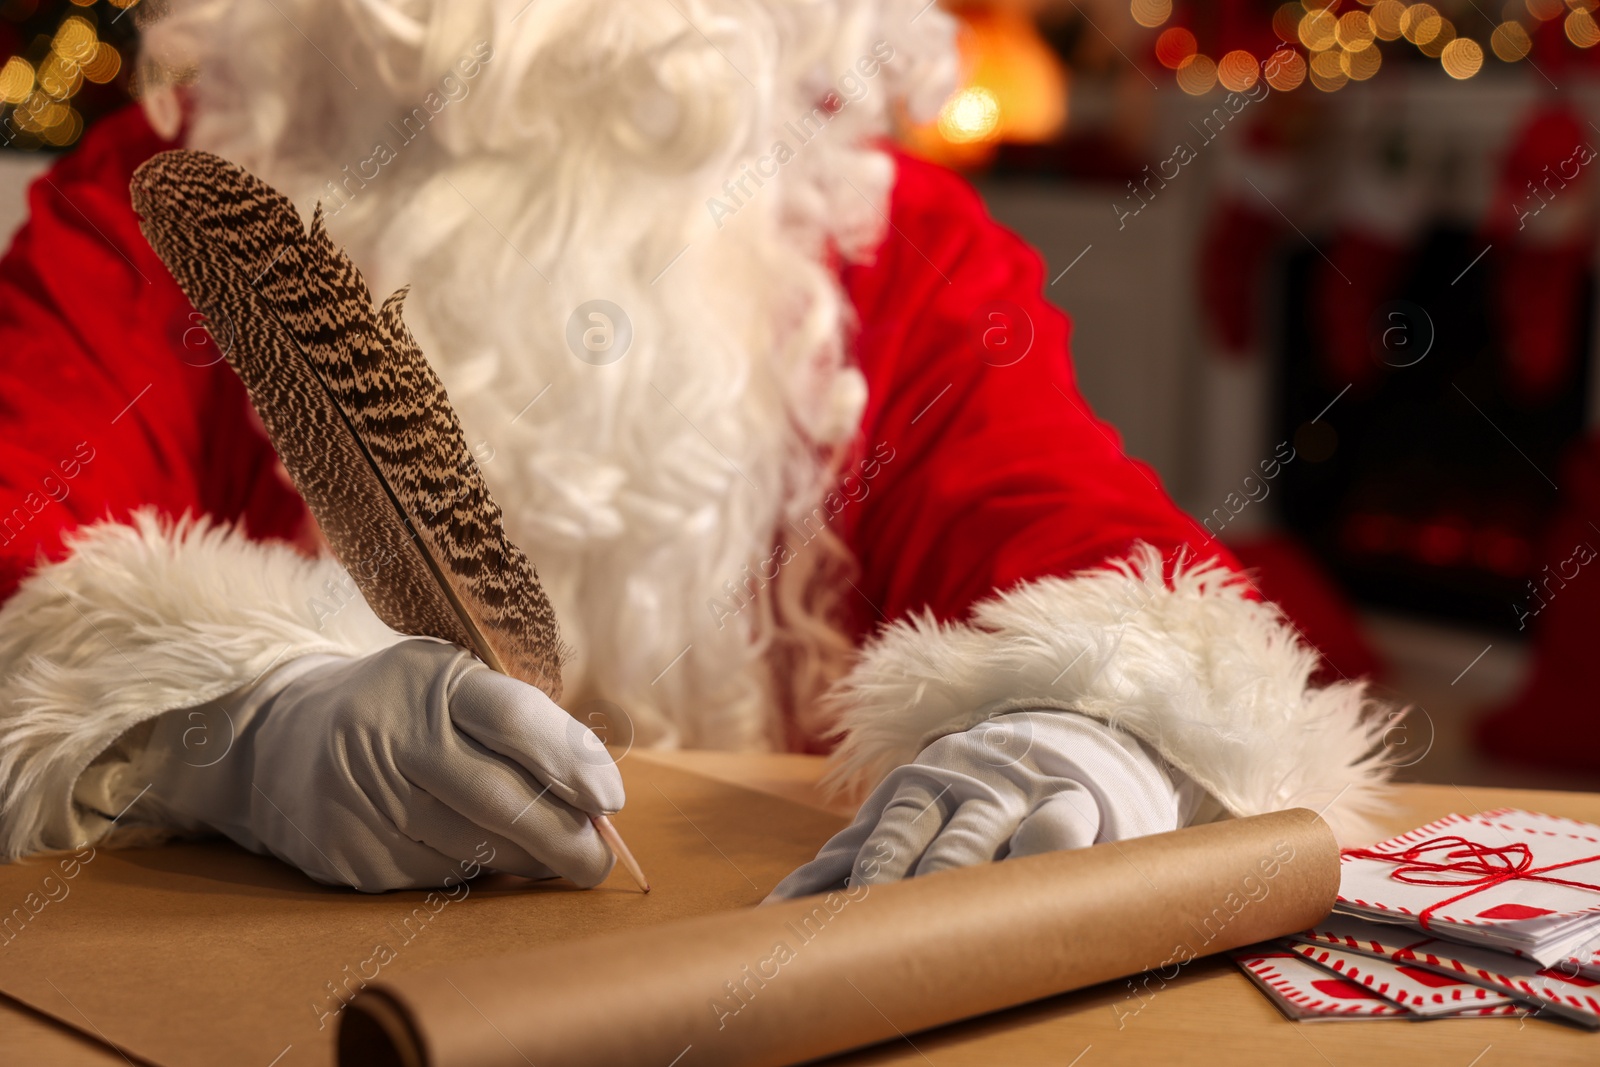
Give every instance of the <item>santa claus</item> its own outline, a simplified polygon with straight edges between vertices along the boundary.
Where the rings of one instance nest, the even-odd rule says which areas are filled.
[[[143,106],[104,120],[30,190],[31,217],[0,266],[0,846],[9,857],[106,838],[217,831],[328,882],[370,890],[438,884],[491,847],[497,869],[595,884],[612,862],[586,816],[623,807],[621,777],[581,721],[604,717],[636,745],[834,751],[836,780],[873,789],[854,824],[778,889],[790,894],[1154,832],[1205,820],[1306,804],[1351,836],[1382,794],[1378,731],[1360,683],[1311,686],[1317,655],[1090,411],[1073,384],[1066,319],[1043,299],[1039,258],[991,219],[964,181],[885,142],[896,115],[927,116],[948,91],[955,62],[950,21],[925,0],[289,0],[263,5],[175,0],[143,36]],[[214,341],[140,233],[127,190],[135,167],[175,142],[222,154],[329,217],[329,227],[380,293],[411,283],[407,321],[444,380],[512,537],[537,564],[570,645],[564,709],[448,644],[399,635],[380,624],[324,549]]]

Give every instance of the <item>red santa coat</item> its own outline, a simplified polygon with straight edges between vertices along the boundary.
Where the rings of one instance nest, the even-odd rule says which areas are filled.
[[[842,281],[860,322],[852,350],[869,388],[854,465],[825,507],[858,562],[862,634],[885,624],[840,692],[845,716],[844,770],[869,778],[910,757],[933,736],[974,724],[1009,702],[1076,709],[1137,733],[1238,813],[1340,798],[1353,813],[1371,802],[1382,769],[1361,756],[1372,738],[1359,686],[1309,687],[1315,656],[1247,586],[1228,553],[1172,503],[1149,468],[1123,454],[1115,431],[1095,417],[1077,391],[1068,355],[1069,321],[1044,299],[1039,257],[988,217],[975,191],[951,172],[898,155],[886,237],[871,262],[844,268]],[[139,509],[241,525],[252,538],[296,540],[307,527],[306,505],[282,478],[238,380],[201,329],[199,317],[140,234],[127,189],[134,167],[166,146],[134,109],[103,121],[30,190],[31,217],[0,265],[0,594],[0,668],[10,680],[31,669],[0,714],[0,786],[8,794],[7,852],[83,824],[83,768],[140,717],[139,709],[98,717],[93,694],[61,681],[83,650],[63,650],[43,608],[52,603],[68,627],[103,610],[138,610],[137,605],[97,605],[73,562],[88,551],[72,532],[95,523],[127,525]],[[102,552],[90,587],[106,589]]]
[[[1216,542],[1173,505],[1148,468],[1123,454],[1115,430],[1094,417],[1077,390],[1067,355],[1070,322],[1042,297],[1042,263],[1020,240],[991,221],[969,185],[941,168],[899,155],[887,237],[872,264],[845,268],[843,278],[860,323],[854,351],[869,387],[860,461],[878,460],[859,506],[835,503],[844,537],[862,564],[861,589],[886,619],[927,607],[940,619],[960,618],[975,601],[1028,579],[1072,573],[1125,554],[1140,539],[1171,556],[1179,547],[1232,562]],[[151,504],[172,517],[191,512],[244,523],[255,537],[292,537],[305,523],[305,504],[275,475],[272,448],[253,425],[243,387],[199,327],[199,317],[141,235],[126,192],[133,168],[165,147],[134,109],[103,123],[31,189],[31,217],[0,266],[0,341],[5,433],[0,462],[0,598],[9,596],[40,554],[59,559],[67,530]]]

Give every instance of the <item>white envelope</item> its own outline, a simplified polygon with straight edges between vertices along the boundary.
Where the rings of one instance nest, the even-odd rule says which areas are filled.
[[[1371,922],[1349,916],[1333,915],[1313,929],[1292,936],[1293,940],[1316,945],[1325,945],[1428,969],[1489,987],[1592,1028],[1600,1030],[1600,982],[1569,970],[1542,968],[1534,961],[1487,948],[1450,943],[1404,927]]]
[[[1366,850],[1395,859],[1345,855],[1341,873],[1340,910],[1420,926],[1427,912],[1426,928],[1436,935],[1534,950],[1559,946],[1570,949],[1587,942],[1600,927],[1600,839],[1518,819],[1453,815]],[[1522,876],[1500,880],[1501,873],[1518,871]],[[1455,864],[1468,869],[1437,869]]]
[[[1343,1019],[1404,1018],[1413,1017],[1408,1010],[1383,999],[1357,983],[1324,970],[1284,947],[1270,944],[1253,946],[1232,954],[1234,961],[1286,1016],[1297,1021],[1319,1021]]]
[[[1293,950],[1315,964],[1363,986],[1380,996],[1423,1016],[1451,1015],[1475,1008],[1486,1009],[1515,1004],[1511,996],[1456,976],[1381,957],[1367,955],[1325,944],[1295,943]]]

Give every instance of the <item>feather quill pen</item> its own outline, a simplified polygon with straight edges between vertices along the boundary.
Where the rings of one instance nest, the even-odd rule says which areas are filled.
[[[175,150],[151,158],[134,175],[130,192],[144,235],[207,322],[208,329],[244,385],[281,460],[331,545],[376,614],[397,632],[441,638],[471,649],[490,667],[541,688],[555,701],[561,696],[561,652],[555,614],[526,555],[510,541],[443,387],[402,320],[403,288],[376,309],[360,271],[327,236],[319,204],[308,232],[288,199],[238,166],[204,151]],[[648,885],[608,818],[595,816],[595,827],[646,892]]]

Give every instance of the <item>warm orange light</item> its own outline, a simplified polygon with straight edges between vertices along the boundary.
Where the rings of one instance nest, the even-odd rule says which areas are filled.
[[[1421,46],[1430,42],[1439,34],[1444,20],[1433,5],[1425,3],[1411,4],[1405,11],[1400,20],[1401,30],[1406,39],[1416,45]]]
[[[1402,32],[1402,19],[1407,7],[1398,0],[1381,0],[1372,7],[1371,15],[1375,34],[1380,40],[1391,41],[1398,39]]]
[[[1176,69],[1186,60],[1197,52],[1197,43],[1193,34],[1188,30],[1181,27],[1174,27],[1162,32],[1157,39],[1155,46],[1157,60],[1170,69]]]
[[[1256,84],[1260,75],[1260,68],[1254,56],[1249,52],[1241,49],[1232,51],[1223,56],[1217,66],[1217,78],[1224,88],[1236,92],[1246,91]]]
[[[974,85],[959,90],[948,99],[940,110],[937,122],[939,132],[948,141],[955,144],[964,144],[991,139],[999,129],[1001,113],[999,103],[992,91],[985,87]]]
[[[993,9],[962,14],[968,32],[963,34],[962,55],[965,69],[971,70],[966,84],[988,90],[999,108],[994,137],[1013,143],[1038,143],[1047,141],[1059,134],[1067,119],[1068,75],[1059,58],[1039,34],[1033,19],[1019,9]]]
[[[1335,45],[1338,23],[1338,19],[1329,9],[1310,11],[1301,21],[1298,28],[1299,40],[1309,50],[1321,52]]]
[[[37,75],[38,86],[41,91],[58,100],[69,100],[81,88],[82,78],[82,70],[77,63],[65,59],[58,53],[52,52],[41,62]]]
[[[1310,80],[1317,89],[1326,92],[1336,92],[1349,82],[1349,76],[1343,71],[1339,53],[1332,51],[1323,51],[1312,56],[1310,63]]]
[[[1441,52],[1441,63],[1445,71],[1449,76],[1458,80],[1464,80],[1473,76],[1482,68],[1484,57],[1481,47],[1471,38],[1456,38],[1448,43]]]
[[[1441,18],[1439,23],[1438,32],[1427,42],[1418,44],[1419,51],[1431,58],[1440,58],[1450,43],[1456,39],[1457,31],[1452,21],[1447,18]]]
[[[34,87],[34,70],[26,60],[18,56],[11,56],[0,69],[0,103],[9,104],[18,104],[27,99]]]
[[[90,81],[102,84],[106,83],[116,76],[121,66],[121,56],[115,47],[104,42],[100,42],[94,55],[83,65],[83,76]]]
[[[81,62],[92,55],[98,43],[96,31],[91,23],[81,16],[73,15],[64,20],[55,33],[51,47],[64,58]]]
[[[1217,65],[1209,57],[1197,54],[1186,59],[1179,67],[1177,73],[1177,83],[1184,92],[1198,96],[1210,91],[1217,83]]]
[[[59,147],[64,147],[75,142],[82,133],[83,125],[82,116],[74,109],[69,106],[63,108],[57,121],[43,128],[40,132],[41,137],[49,144]]]
[[[1518,21],[1507,21],[1498,26],[1492,33],[1490,41],[1491,48],[1497,57],[1505,62],[1515,62],[1525,57],[1531,49],[1531,39],[1525,27]]]
[[[1058,58],[1040,36],[1032,19],[1018,8],[968,8],[956,12],[961,24],[958,40],[964,76],[959,89],[946,100],[934,122],[906,132],[906,140],[921,153],[949,165],[973,165],[983,161],[999,142],[1032,143],[1047,141],[1059,134],[1067,119],[1068,74]]]
[[[1267,82],[1272,89],[1282,92],[1291,91],[1303,83],[1307,74],[1307,67],[1304,59],[1298,52],[1288,49],[1282,49],[1275,52],[1266,62],[1264,66]]]
[[[1129,11],[1135,22],[1146,28],[1155,28],[1165,23],[1171,14],[1171,0],[1132,0]]]
[[[1370,17],[1365,11],[1353,10],[1340,17],[1336,25],[1335,36],[1338,44],[1348,52],[1358,52],[1369,48],[1373,43],[1376,34]]]
[[[1282,4],[1274,13],[1272,23],[1273,29],[1278,38],[1285,43],[1292,44],[1299,43],[1298,27],[1306,12],[1302,4],[1295,2]]]
[[[1574,45],[1587,49],[1600,42],[1600,28],[1591,14],[1582,10],[1573,10],[1567,16],[1564,26],[1567,37]]]
[[[1327,51],[1311,56],[1310,66],[1313,73],[1325,77],[1332,78],[1342,74],[1341,53],[1334,51]]]
[[[1351,80],[1362,81],[1373,77],[1381,67],[1382,61],[1381,49],[1370,47],[1357,52],[1348,52],[1341,54],[1340,68]]]

